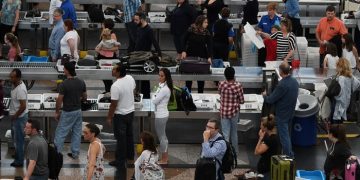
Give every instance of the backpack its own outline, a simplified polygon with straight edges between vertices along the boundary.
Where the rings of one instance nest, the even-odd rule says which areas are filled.
[[[215,158],[218,163],[219,163],[221,168],[220,169],[222,173],[231,173],[234,168],[235,170],[237,163],[237,156],[234,148],[229,142],[224,139],[224,137],[218,137],[213,143],[212,141],[211,148],[216,141],[224,140],[226,144],[226,151],[221,162],[217,159]]]
[[[333,77],[332,79],[331,77],[331,81],[325,94],[325,96],[329,97],[330,99],[335,97],[339,95],[341,91],[341,87],[337,79],[337,77]]]
[[[168,103],[168,109],[171,111],[185,111],[185,112],[187,116],[190,112],[191,111],[196,111],[197,108],[196,107],[194,103],[191,95],[187,87],[180,88],[176,86],[173,86],[173,89],[174,99]]]
[[[57,149],[55,145],[52,145],[48,143],[48,160],[49,178],[52,179],[58,179],[59,174],[61,169],[63,165],[63,157],[62,153],[57,152]]]
[[[143,161],[140,165],[139,167],[142,175],[146,180],[148,179],[149,180],[153,179],[154,180],[164,180],[165,178],[164,170],[162,168],[157,162],[151,162],[151,156],[155,153],[151,153],[147,161]]]
[[[101,8],[100,8],[96,5],[90,5],[87,12],[88,12],[89,17],[92,23],[103,23],[104,19],[105,21],[104,13],[103,13]]]

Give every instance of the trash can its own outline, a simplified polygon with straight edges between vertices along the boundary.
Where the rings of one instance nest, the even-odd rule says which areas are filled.
[[[293,145],[302,146],[309,146],[314,145],[316,144],[317,132],[317,116],[316,116],[319,110],[319,106],[318,101],[315,96],[303,94],[298,96],[298,102],[296,107],[295,114],[293,119],[292,136],[292,141]]]

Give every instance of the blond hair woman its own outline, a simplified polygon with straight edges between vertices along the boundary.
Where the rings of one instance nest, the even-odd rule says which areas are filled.
[[[340,124],[345,120],[347,120],[347,114],[346,112],[349,106],[352,92],[356,90],[359,86],[359,82],[357,78],[353,77],[351,68],[348,60],[344,58],[340,58],[336,64],[337,80],[340,84],[341,90],[338,96],[335,96],[335,107],[332,120],[333,120],[332,123],[336,124]]]

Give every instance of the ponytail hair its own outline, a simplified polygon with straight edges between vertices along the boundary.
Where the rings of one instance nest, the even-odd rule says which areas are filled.
[[[263,126],[264,127],[268,130],[270,131],[274,130],[275,126],[275,118],[273,114],[269,114],[268,116],[262,118],[262,122]]]
[[[11,46],[16,48],[16,55],[18,55],[22,52],[21,51],[19,44],[18,39],[13,33],[6,33],[5,36],[6,40],[9,41],[10,45],[11,43]]]

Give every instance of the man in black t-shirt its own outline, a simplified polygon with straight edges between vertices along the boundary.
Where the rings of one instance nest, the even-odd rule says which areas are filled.
[[[55,118],[58,122],[58,125],[56,129],[55,134],[54,142],[57,148],[57,152],[62,152],[64,143],[64,141],[70,130],[72,130],[71,145],[71,153],[67,153],[71,158],[76,159],[79,157],[81,140],[82,122],[81,101],[87,101],[86,85],[84,81],[76,77],[75,68],[75,64],[72,62],[68,62],[64,64],[64,73],[67,78],[59,87],[59,93],[58,97],[56,101],[56,107]],[[61,113],[60,112],[61,105],[63,105],[63,109]]]

